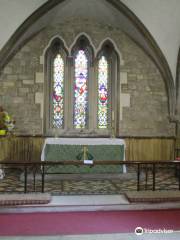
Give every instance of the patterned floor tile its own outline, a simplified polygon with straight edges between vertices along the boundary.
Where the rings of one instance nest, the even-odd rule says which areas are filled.
[[[137,180],[138,179],[134,178],[126,180],[85,180],[69,180],[53,181],[45,182],[45,192],[50,192],[55,195],[62,194],[60,195],[89,194],[116,194],[123,193],[127,191],[133,191],[137,189]],[[0,180],[0,192],[24,192],[24,182],[20,180],[21,171],[16,169],[11,170],[7,170],[6,174],[4,179]],[[161,171],[157,171],[156,176],[156,190],[179,190],[178,179],[175,175],[174,169],[166,170],[161,168]],[[152,172],[148,172],[148,180],[146,184],[145,178],[142,178],[140,184],[140,190],[152,190]],[[34,188],[33,181],[28,181],[27,189],[29,193],[34,191],[41,192],[41,180],[37,180]]]

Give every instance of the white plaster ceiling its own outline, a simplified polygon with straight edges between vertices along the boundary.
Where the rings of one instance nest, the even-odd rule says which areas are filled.
[[[0,49],[2,48],[7,41],[16,30],[26,19],[28,17],[38,8],[44,3],[48,0],[0,0]]]
[[[180,43],[180,16],[179,12],[180,8],[180,0],[123,0],[121,1],[132,10],[140,19],[155,39],[167,60],[174,78],[175,80],[176,70],[177,56]],[[57,20],[54,16],[61,14],[62,18],[73,16],[74,14],[78,14],[87,16],[88,15],[95,19],[99,18],[102,21],[111,22],[111,24],[116,25],[117,16],[121,23],[121,29],[129,34],[136,36],[136,40],[140,40],[140,36],[134,28],[127,29],[126,27],[127,20],[112,7],[103,0],[67,0],[65,4],[62,4],[62,11],[49,11],[49,17],[51,18],[52,22]],[[34,11],[48,0],[0,0],[0,50],[16,30]],[[39,24],[45,24],[45,19],[41,18]],[[93,8],[93,4],[97,4],[95,8]],[[34,28],[38,29],[38,23]],[[145,42],[143,43],[146,49],[147,47]],[[106,11],[108,7],[110,11]],[[84,10],[88,8],[88,12]],[[70,12],[70,5],[72,10]]]
[[[180,0],[122,0],[123,3],[131,9],[146,27],[152,35],[158,44],[166,58],[169,64],[172,73],[175,80],[176,72],[177,58],[180,45]]]

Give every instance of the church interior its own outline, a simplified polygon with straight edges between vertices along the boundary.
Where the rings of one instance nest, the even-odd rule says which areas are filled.
[[[175,0],[32,0],[0,0],[0,28],[1,32],[0,43],[0,226],[0,239],[60,239],[65,240],[88,239],[122,240],[131,239],[179,239],[180,219],[180,31],[177,27],[180,22],[180,1]],[[10,227],[16,221],[18,226]],[[56,220],[59,225],[53,224]]]

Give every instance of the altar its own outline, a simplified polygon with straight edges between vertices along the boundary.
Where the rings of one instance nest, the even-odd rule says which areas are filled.
[[[117,160],[121,161],[125,160],[125,141],[121,139],[109,138],[47,138],[44,143],[41,155],[41,161],[62,161],[75,160],[84,161],[84,165],[80,167],[71,165],[46,166],[45,172],[48,173],[121,173],[126,171],[125,166],[119,165],[119,166],[111,164],[105,165],[97,165],[85,164],[88,163],[92,163],[96,160],[103,160],[101,161],[110,160]]]

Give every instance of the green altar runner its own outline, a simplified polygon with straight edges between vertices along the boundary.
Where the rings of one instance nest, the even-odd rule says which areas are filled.
[[[99,160],[117,160],[121,161],[125,160],[125,142],[121,139],[115,139],[89,138],[81,138],[77,139],[73,138],[47,138],[44,144],[41,156],[41,161],[54,161],[83,160],[93,160],[91,161]],[[60,166],[62,165],[54,166],[49,166],[45,167],[46,173],[123,173],[123,168],[120,164],[119,166],[115,165],[89,165],[85,164],[81,166],[68,165]]]

